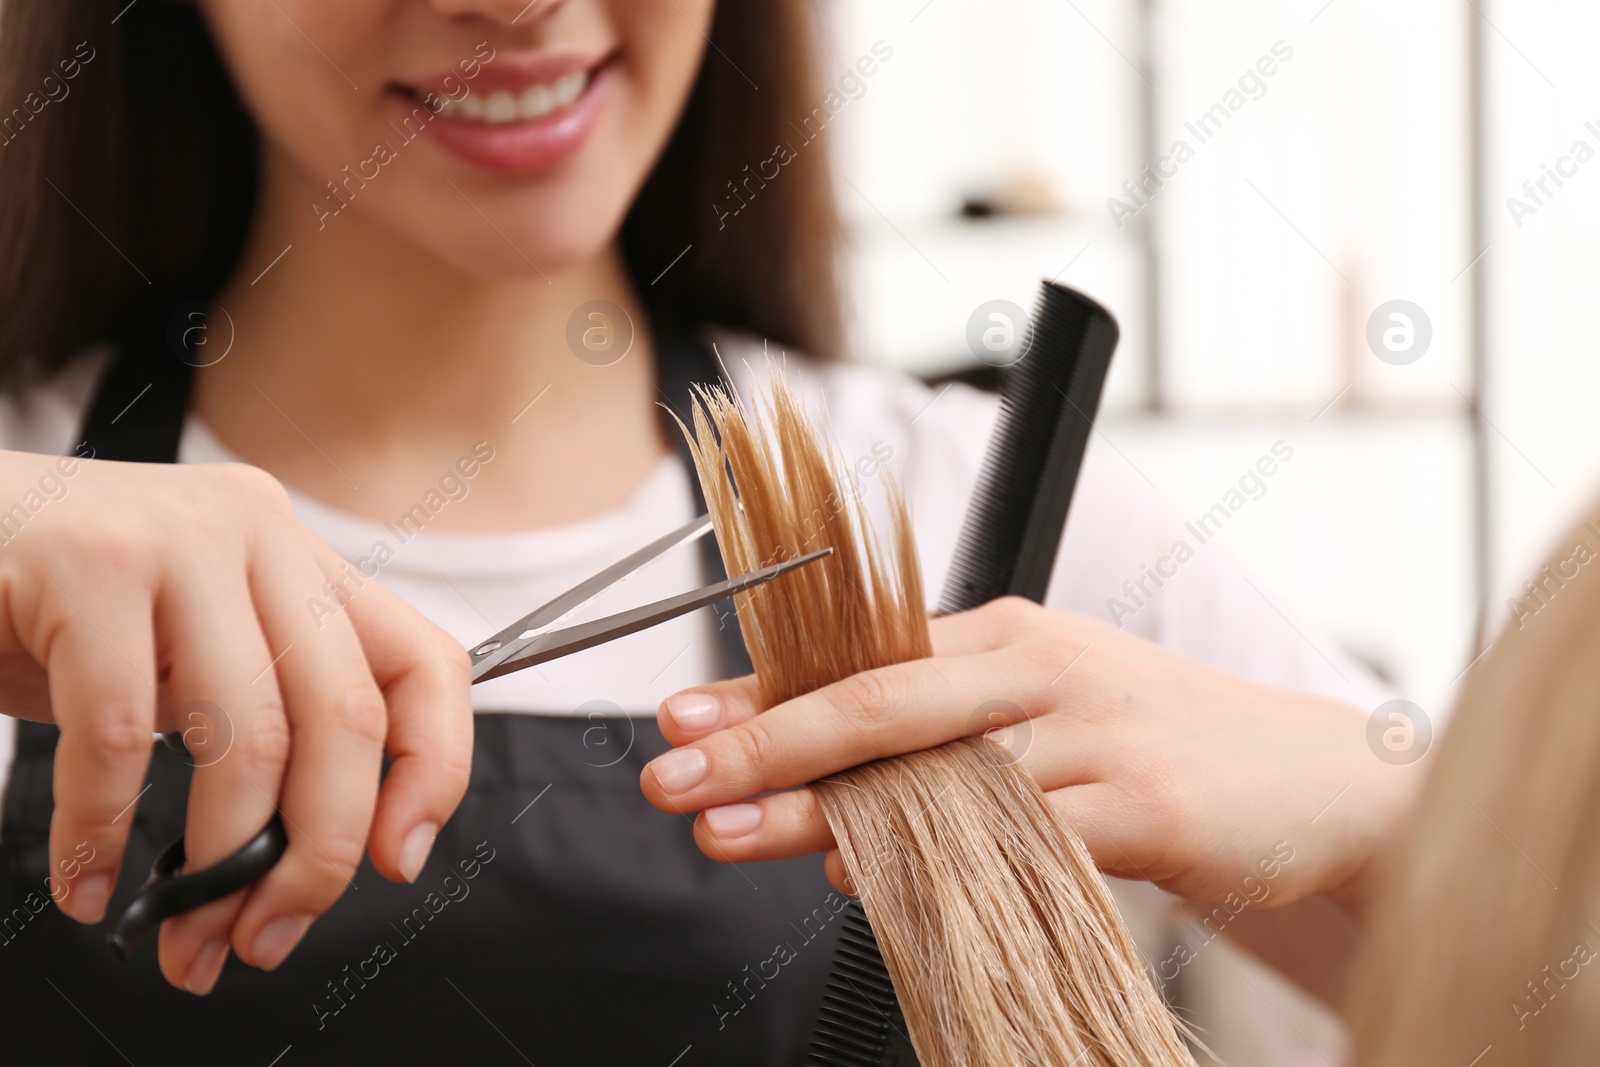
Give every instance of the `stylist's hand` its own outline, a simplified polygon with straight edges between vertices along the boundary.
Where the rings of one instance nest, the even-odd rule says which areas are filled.
[[[290,845],[280,863],[254,887],[165,923],[160,938],[161,971],[173,985],[204,994],[214,985],[230,946],[245,963],[270,970],[282,963],[313,921],[343,893],[368,847],[374,866],[390,880],[415,879],[441,826],[467,788],[472,734],[467,653],[376,582],[360,577],[294,518],[284,489],[266,473],[243,465],[185,466],[84,461],[0,451],[0,710],[61,727],[55,758],[50,892],[64,912],[83,923],[100,922],[116,880],[157,731],[186,731],[195,764],[186,831],[188,870],[207,867],[237,850],[281,810]],[[200,700],[222,708],[222,721],[192,714]],[[395,761],[379,790],[383,753]]]
[[[1218,902],[1273,860],[1278,841],[1293,849],[1293,860],[1278,866],[1270,899],[1278,905],[1318,892],[1357,897],[1365,866],[1409,799],[1418,772],[1380,762],[1366,745],[1366,714],[1337,702],[1246,682],[1082,616],[1051,612],[1020,599],[1011,598],[931,623],[936,657],[864,673],[763,712],[753,676],[686,691],[664,701],[659,725],[678,748],[656,759],[642,772],[642,788],[653,805],[667,812],[701,812],[694,829],[702,850],[715,859],[736,862],[783,858],[828,850],[828,875],[837,887],[847,888],[830,826],[806,783],[857,765],[986,732],[1016,752],[1068,826],[1080,833],[1101,869],[1117,876],[1146,879],[1185,897]]]

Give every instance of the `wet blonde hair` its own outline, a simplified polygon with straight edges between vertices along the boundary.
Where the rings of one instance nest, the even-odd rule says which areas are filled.
[[[864,765],[812,785],[835,834],[846,869],[864,904],[901,1002],[913,1044],[923,1067],[1159,1067],[1194,1064],[1178,1027],[1152,985],[1105,884],[1079,838],[1061,823],[1035,783],[1003,747],[981,738],[967,738],[934,749]],[[797,399],[774,366],[770,398],[753,413],[729,392],[701,391],[688,435],[728,571],[737,574],[831,545],[833,556],[738,597],[738,615],[766,708],[863,671],[932,654],[917,554],[903,498],[891,477],[884,480],[892,522],[888,552],[879,547],[851,484],[809,423]]]
[[[1455,1064],[1459,1067],[1593,1062],[1600,1047],[1600,561],[1599,511],[1564,542],[1504,635],[1471,675],[1451,724],[1435,755],[1414,817],[1386,856],[1369,925],[1368,947],[1350,1013],[1359,1065]]]

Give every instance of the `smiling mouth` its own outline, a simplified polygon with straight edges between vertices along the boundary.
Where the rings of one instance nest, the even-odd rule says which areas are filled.
[[[430,94],[436,106],[442,104],[437,115],[462,121],[490,125],[507,125],[540,119],[570,105],[582,96],[592,80],[592,71],[582,70],[569,73],[549,83],[530,85],[518,94],[502,89],[485,94],[469,93],[456,100],[437,94]]]
[[[407,96],[430,107],[438,118],[452,118],[458,122],[489,126],[508,126],[524,122],[534,122],[573,104],[588,90],[599,70],[574,70],[549,82],[535,83],[516,93],[508,90],[495,90],[490,93],[468,93],[457,100],[433,91],[404,90]]]
[[[495,172],[524,175],[557,167],[578,153],[594,131],[611,88],[617,52],[613,50],[603,55],[562,53],[530,58],[504,57],[491,69],[485,64],[470,77],[449,75],[409,84],[393,83],[389,90],[409,108],[420,105],[432,113],[431,138],[444,151],[473,166]],[[457,83],[472,82],[465,90]]]

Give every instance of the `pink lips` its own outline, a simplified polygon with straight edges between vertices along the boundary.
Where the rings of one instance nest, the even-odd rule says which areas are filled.
[[[589,82],[576,101],[533,120],[501,124],[466,120],[455,107],[446,108],[427,127],[428,136],[446,151],[472,166],[499,173],[526,174],[552,169],[572,158],[585,144],[597,124],[613,75],[611,62],[559,57],[532,63],[515,64],[509,59],[484,64],[471,81],[454,75],[448,84],[443,78],[411,85],[395,95],[408,111],[416,106],[415,99],[429,92],[461,97],[461,87],[482,98],[498,90],[518,94],[534,84],[548,84],[576,70],[591,70]]]

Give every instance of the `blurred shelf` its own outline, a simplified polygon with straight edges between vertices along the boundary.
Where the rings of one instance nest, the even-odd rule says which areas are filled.
[[[1141,246],[1126,231],[1118,232],[1107,222],[1081,216],[889,219],[874,215],[852,221],[849,234],[852,254],[847,267],[852,352],[867,362],[891,366],[926,378],[970,369],[977,361],[967,342],[968,319],[986,302],[1004,298],[1030,312],[1041,280],[1053,279],[1078,289],[1102,302],[1118,320],[1123,333],[1107,393],[1111,407],[1135,406],[1141,401],[1147,355]]]

